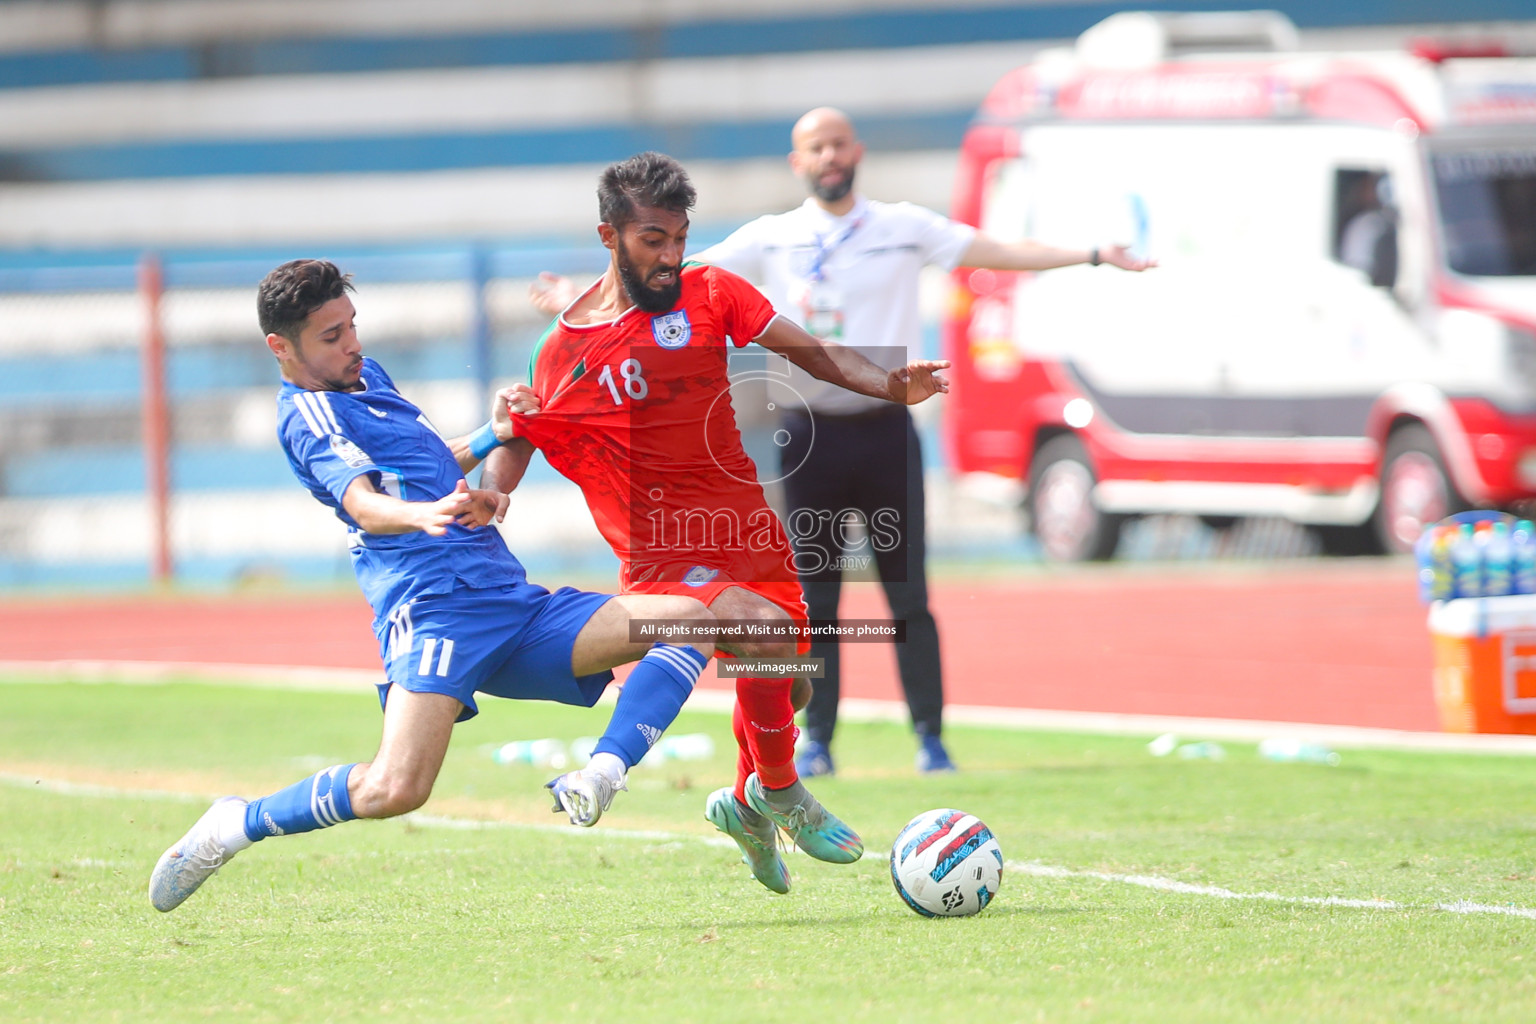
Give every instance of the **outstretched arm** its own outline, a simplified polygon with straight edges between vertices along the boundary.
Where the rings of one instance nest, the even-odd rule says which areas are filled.
[[[507,495],[517,487],[526,471],[534,451],[532,444],[524,438],[517,438],[492,452],[487,458],[482,469],[481,482],[483,486]]]
[[[474,521],[480,517],[486,500],[484,491],[472,491],[462,478],[454,490],[442,498],[428,502],[408,502],[379,491],[368,474],[354,479],[343,495],[342,505],[355,522],[366,532],[381,535],[403,534],[419,530],[433,536],[444,536],[450,523],[458,522],[464,526],[484,525]]]
[[[1108,264],[1128,271],[1139,272],[1157,266],[1156,261],[1132,256],[1124,246],[1112,245],[1086,250],[1062,249],[1026,239],[1018,242],[1004,242],[978,232],[959,260],[959,265],[965,267],[1015,271],[1039,271],[1081,264]]]
[[[451,439],[446,442],[461,470],[466,473],[494,453],[498,447],[511,441],[516,436],[511,416],[515,414],[530,414],[538,411],[541,402],[527,385],[517,384],[500,390],[493,396],[491,407],[491,419],[472,433]]]
[[[493,402],[492,424],[498,438],[508,438],[488,455],[482,470],[481,481],[483,485],[507,495],[518,486],[532,457],[534,447],[527,439],[514,436],[513,415],[537,415],[541,405],[540,399],[527,385],[519,383],[498,391]]]
[[[756,340],[758,344],[783,356],[795,365],[813,376],[858,393],[901,404],[914,405],[932,396],[949,390],[948,380],[936,371],[950,367],[949,361],[916,360],[889,372],[853,349],[816,338],[785,317],[777,316]]]
[[[474,432],[447,440],[446,442],[461,471],[467,473],[481,463],[484,457],[481,453],[489,454],[501,440],[488,423]]]

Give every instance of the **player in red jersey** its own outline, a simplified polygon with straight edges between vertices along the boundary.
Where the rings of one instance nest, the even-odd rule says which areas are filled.
[[[703,601],[719,619],[785,626],[807,620],[785,528],[765,500],[755,466],[742,445],[731,402],[726,347],[755,341],[819,378],[867,395],[910,405],[947,390],[942,361],[916,361],[894,371],[884,370],[851,349],[816,339],[784,317],[747,281],[720,268],[682,263],[695,192],[680,164],[660,154],[645,153],[607,168],[599,181],[600,238],[612,256],[605,275],[574,300],[543,336],[532,360],[531,384],[503,391],[518,438],[489,457],[481,486],[507,492],[516,486],[535,447],[582,490],[600,531],[621,560],[621,588],[628,593],[683,593]],[[705,815],[738,843],[757,880],[775,892],[787,892],[789,882],[773,829],[783,827],[805,853],[826,861],[849,863],[863,854],[861,840],[805,790],[794,770],[792,678],[738,678],[735,732],[740,749],[736,786],[710,795]],[[724,639],[717,645],[736,656],[774,658],[805,652],[805,641]]]

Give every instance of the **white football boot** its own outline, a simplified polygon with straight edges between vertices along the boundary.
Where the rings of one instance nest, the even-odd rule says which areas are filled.
[[[769,890],[779,894],[787,894],[790,888],[789,872],[778,848],[778,830],[773,822],[750,806],[743,804],[736,798],[732,787],[724,787],[711,794],[706,803],[706,819],[735,841],[754,877]]]
[[[163,912],[171,911],[181,904],[235,854],[220,843],[217,822],[230,812],[227,805],[237,801],[242,812],[247,803],[243,798],[228,796],[217,799],[180,840],[164,852],[154,868],[149,885],[149,895],[154,908]]]
[[[553,811],[567,813],[573,825],[591,828],[611,805],[617,790],[627,790],[627,783],[622,779],[616,783],[600,772],[583,769],[566,773],[545,785],[555,800]]]

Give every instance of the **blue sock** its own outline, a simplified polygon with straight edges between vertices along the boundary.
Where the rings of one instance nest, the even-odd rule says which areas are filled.
[[[680,711],[708,659],[690,646],[655,644],[628,675],[607,729],[595,747],[593,753],[606,752],[618,756],[629,769],[640,761]]]
[[[335,825],[355,818],[347,789],[348,778],[355,764],[334,766],[268,796],[251,801],[247,808],[244,828],[247,837],[254,842],[270,836],[302,833]]]

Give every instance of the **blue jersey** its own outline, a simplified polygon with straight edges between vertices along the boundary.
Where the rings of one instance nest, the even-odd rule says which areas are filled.
[[[368,474],[379,491],[409,502],[435,501],[452,492],[464,475],[447,445],[418,408],[398,393],[392,380],[376,362],[365,357],[361,374],[364,387],[356,392],[307,391],[285,381],[278,397],[280,443],[296,476],[320,502],[332,508],[346,526],[352,564],[362,590],[375,613],[375,630],[380,630],[395,607],[425,595],[451,593],[456,585],[484,588],[525,582],[525,572],[495,529],[487,526],[472,531],[451,523],[445,536],[435,538],[419,530],[394,536],[365,533],[343,508],[342,497],[354,479]]]

